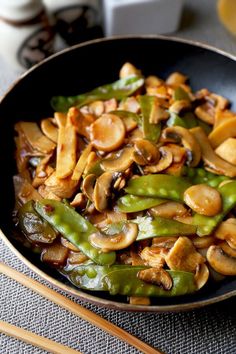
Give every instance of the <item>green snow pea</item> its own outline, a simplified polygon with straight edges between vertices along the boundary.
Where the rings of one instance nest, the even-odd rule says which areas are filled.
[[[131,95],[138,89],[142,87],[144,83],[144,79],[139,76],[128,76],[130,77],[123,78],[113,83],[104,85],[96,88],[89,92],[82,94],[74,96],[54,96],[51,100],[51,105],[55,111],[65,112],[72,106],[82,107],[82,106],[90,103],[96,100],[107,100],[113,98],[120,100],[126,97]]]
[[[168,200],[157,198],[146,197],[140,196],[136,196],[131,194],[127,194],[118,199],[117,203],[118,209],[122,212],[131,213],[145,210],[161,204],[166,202]]]
[[[161,297],[169,297],[183,295],[192,293],[197,290],[194,279],[194,274],[192,273],[180,271],[174,271],[168,270],[168,272],[172,278],[173,282],[173,287],[168,291],[158,286],[146,283],[138,279],[137,275],[139,271],[150,268],[149,267],[143,266],[113,265],[109,267],[107,266],[100,266],[91,264],[79,266],[71,270],[65,270],[68,279],[76,286],[87,290],[98,291],[107,291],[112,295],[142,296]]]
[[[181,100],[185,100],[190,101],[190,98],[188,94],[183,88],[179,87],[175,89],[173,95],[173,99],[176,101]]]
[[[179,126],[183,127],[187,129],[190,129],[194,127],[198,126],[198,124],[197,120],[192,112],[187,112],[181,116],[181,117],[175,113],[171,113],[170,116],[170,117],[167,121],[167,126]]]
[[[153,218],[145,216],[146,217],[140,217],[131,221],[137,223],[139,230],[138,236],[137,237],[137,241],[155,237],[168,236],[186,236],[195,234],[197,228],[195,225],[191,225],[182,223],[175,220],[165,218],[156,216]]]
[[[197,234],[200,236],[210,235],[217,226],[223,219],[232,208],[236,206],[236,181],[232,181],[232,182],[226,184],[219,188],[218,189],[218,190],[221,194],[223,204],[222,211],[222,212],[212,217],[202,215],[198,214],[195,214],[193,218],[193,224],[197,226]]]
[[[103,253],[89,243],[88,237],[93,233],[98,231],[96,228],[72,208],[58,201],[47,199],[35,202],[35,208],[38,213],[46,220],[59,232],[69,241],[77,247],[86,255],[96,263],[102,265],[109,264],[109,265],[114,263],[116,258],[116,253],[114,252]]]
[[[19,210],[18,214],[19,226],[24,235],[33,243],[52,243],[55,239],[58,233],[51,227],[49,223],[45,220],[35,211],[34,206],[34,201],[29,201],[23,205]]]
[[[159,174],[149,175],[143,176],[130,180],[127,185],[125,189],[126,193],[132,194],[134,195],[151,197],[164,198],[177,201],[183,201],[183,195],[186,189],[193,185],[186,178],[169,175]]]
[[[192,183],[193,184],[206,184],[214,188],[218,187],[221,182],[230,179],[229,177],[222,175],[217,175],[213,173],[207,171],[203,168],[196,168],[184,166],[183,171],[183,175],[189,178],[189,179]]]
[[[180,126],[186,128],[187,128],[187,125],[183,118],[182,118],[178,115],[175,113],[171,113],[170,117],[167,121],[166,123],[168,127],[175,126]]]
[[[195,234],[198,226],[181,223],[175,220],[165,218],[157,216],[155,217],[146,216],[142,217],[138,217],[129,221],[138,224],[139,232],[136,241],[138,241],[155,237],[170,236],[186,236]],[[125,222],[115,223],[111,224],[104,228],[103,232],[109,235],[113,235],[121,232]]]
[[[141,109],[142,117],[142,126],[144,137],[145,138],[155,143],[158,141],[161,133],[161,123],[155,124],[150,123],[149,119],[156,99],[156,97],[152,96],[145,96],[145,95],[139,97],[139,101]]]

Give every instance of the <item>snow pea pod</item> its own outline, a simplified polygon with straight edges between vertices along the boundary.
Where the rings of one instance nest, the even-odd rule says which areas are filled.
[[[208,185],[214,188],[218,187],[220,183],[226,180],[229,180],[230,178],[226,176],[222,175],[217,175],[207,171],[205,169],[201,168],[193,168],[185,166],[184,165],[183,171],[183,175],[189,178],[190,181],[194,184],[201,184],[203,183]]]
[[[178,115],[174,113],[171,113],[171,115],[169,119],[168,119],[166,123],[168,127],[175,126],[180,126],[186,128],[187,128],[187,125],[183,118],[182,118]]]
[[[141,109],[142,119],[142,126],[144,137],[145,138],[155,143],[159,140],[161,132],[161,123],[155,124],[150,123],[150,117],[152,113],[156,101],[156,97],[152,96],[139,96],[139,101]]]
[[[117,203],[118,209],[122,212],[131,213],[145,210],[161,204],[166,202],[167,200],[164,199],[147,197],[137,196],[131,194],[127,194],[118,199]]]
[[[46,220],[69,241],[77,247],[86,255],[96,263],[103,265],[106,264],[114,264],[116,257],[116,253],[112,252],[104,253],[94,247],[90,244],[88,239],[89,235],[98,231],[96,228],[72,208],[58,201],[47,199],[35,203],[35,208],[38,213]]]
[[[110,84],[108,84],[98,87],[91,91],[86,93],[74,96],[54,96],[51,100],[51,105],[54,110],[61,112],[65,112],[72,106],[82,107],[82,106],[90,103],[96,100],[107,100],[113,98],[120,100],[134,93],[138,89],[142,87],[144,83],[144,79],[139,76],[128,76],[130,77],[123,78]]]
[[[188,94],[183,88],[179,87],[178,87],[174,90],[173,97],[174,101],[183,100],[191,101],[190,100],[190,98]]]
[[[223,185],[222,187],[218,188],[218,190],[221,194],[223,204],[222,211],[222,212],[213,217],[206,216],[198,214],[195,214],[193,218],[193,224],[197,226],[197,234],[200,236],[210,235],[217,226],[223,219],[232,208],[236,206],[236,181],[233,181]]]
[[[180,271],[173,271],[169,270],[167,271],[170,275],[173,281],[173,285],[171,289],[167,290],[155,285],[146,283],[138,279],[137,275],[139,271],[150,268],[149,267],[143,266],[113,265],[109,267],[107,266],[100,266],[90,264],[92,265],[79,266],[70,271],[64,271],[68,278],[74,285],[87,290],[107,291],[112,295],[144,296],[159,297],[170,297],[188,294],[195,292],[197,290],[194,279],[194,274],[192,273]]]
[[[168,236],[177,236],[184,235],[186,236],[195,234],[197,228],[195,225],[191,225],[182,223],[175,220],[165,218],[156,216],[155,218],[147,217],[140,217],[131,221],[138,224],[139,232],[136,240],[138,241],[155,237]]]
[[[186,178],[169,175],[159,174],[149,175],[143,176],[130,180],[127,185],[125,189],[126,193],[132,194],[134,195],[151,197],[164,198],[176,201],[183,201],[183,195],[186,189],[193,185]]]

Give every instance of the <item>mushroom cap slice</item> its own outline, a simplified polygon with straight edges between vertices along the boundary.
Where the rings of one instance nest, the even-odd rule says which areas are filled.
[[[209,277],[209,270],[206,264],[201,264],[197,269],[194,279],[195,279],[195,284],[196,282],[197,288],[198,290],[202,288],[207,282]]]
[[[170,275],[167,271],[163,269],[153,268],[148,268],[150,269],[146,269],[139,271],[137,275],[139,279],[145,282],[155,285],[160,286],[165,290],[171,290],[171,289],[173,285],[173,281]]]
[[[151,173],[157,173],[162,171],[169,167],[171,165],[173,160],[173,156],[170,148],[166,146],[164,146],[159,149],[159,152],[160,150],[162,156],[158,163],[155,165],[146,166],[144,169],[144,171],[146,174]]]
[[[207,260],[212,268],[219,273],[224,275],[235,276],[236,274],[236,258],[228,256],[222,249],[220,246],[219,246],[214,245],[209,247],[206,257],[207,257]]]
[[[135,149],[133,153],[133,159],[137,164],[142,165],[153,164],[157,161],[158,161],[160,156],[159,151],[156,145],[149,141],[145,139],[142,139],[135,141],[134,146]]]
[[[225,221],[222,222],[215,231],[214,234],[215,237],[219,239],[227,241],[227,242],[232,248],[236,248],[236,219],[234,218],[230,218]]]
[[[192,167],[197,166],[200,161],[201,157],[201,150],[199,144],[193,135],[188,129],[178,126],[172,126],[174,127],[169,127],[163,130],[162,137],[164,140],[169,138],[175,141],[182,143],[182,144],[185,148],[191,157],[191,160],[189,164]]]
[[[94,247],[100,248],[104,252],[108,252],[112,250],[118,250],[126,248],[132,244],[136,239],[138,234],[138,227],[136,224],[129,222],[131,223],[125,223],[120,233],[112,235],[106,235],[102,233],[98,232],[94,233],[90,235],[89,240]]]
[[[130,167],[133,162],[133,154],[134,148],[132,147],[126,147],[120,151],[116,154],[115,158],[104,159],[101,163],[101,166],[103,170],[111,172],[122,172],[126,170]]]
[[[111,194],[110,189],[111,189],[111,185],[113,178],[113,174],[110,172],[105,172],[100,176],[99,176],[94,187],[93,198],[95,208],[99,211],[103,211],[107,208],[108,200]]]
[[[96,175],[92,174],[88,174],[84,179],[81,187],[83,192],[90,201],[94,201],[93,200],[94,187],[96,179]]]

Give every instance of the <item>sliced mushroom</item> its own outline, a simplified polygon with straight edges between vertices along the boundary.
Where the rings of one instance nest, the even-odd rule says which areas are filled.
[[[139,70],[132,64],[128,62],[126,62],[121,68],[119,74],[120,79],[125,78],[129,76],[134,75],[140,76],[141,74],[140,70]]]
[[[182,162],[185,158],[186,156],[186,152],[185,148],[178,145],[169,143],[169,144],[164,145],[171,149],[171,152],[173,156],[173,163],[178,163]]]
[[[163,268],[163,267],[165,263],[165,254],[169,253],[167,249],[163,249],[160,247],[155,247],[151,246],[153,247],[146,247],[141,251],[140,256],[144,261],[146,265],[151,267],[160,269]]]
[[[214,188],[209,186],[205,184],[200,184],[198,185],[194,185],[185,190],[184,195],[184,201],[191,209],[197,213],[208,216],[213,216],[217,214],[221,211],[222,207],[222,202],[220,193]]]
[[[234,165],[236,165],[236,155],[231,153],[233,152],[231,151],[236,151],[236,138],[229,138],[219,145],[215,151],[215,153],[223,159],[230,163]]]
[[[208,137],[212,147],[215,148],[217,147],[228,138],[232,137],[236,137],[236,117],[234,118],[225,120],[225,122],[223,122],[210,133]]]
[[[96,179],[96,175],[92,174],[88,174],[84,179],[81,187],[83,192],[87,197],[90,201],[93,201],[94,187]]]
[[[236,166],[233,165],[229,163],[217,156],[212,147],[205,132],[204,131],[201,127],[197,127],[190,130],[198,142],[201,148],[202,156],[203,161],[216,173],[225,175],[229,177],[235,177],[236,175]]]
[[[145,166],[144,171],[146,173],[157,173],[162,171],[169,167],[172,163],[173,159],[173,155],[172,154],[171,149],[166,146],[162,146],[159,150],[162,156],[158,163],[155,165]]]
[[[206,264],[202,264],[198,266],[196,272],[194,279],[197,286],[197,290],[201,289],[207,282],[209,278],[209,270]]]
[[[105,159],[101,162],[101,166],[104,171],[115,172],[122,172],[126,170],[130,167],[133,162],[133,156],[134,148],[132,147],[126,147],[116,153],[114,158],[111,158]]]
[[[171,289],[173,285],[173,281],[170,275],[166,270],[162,269],[152,268],[148,268],[150,269],[145,269],[138,272],[137,277],[141,280],[147,283],[162,287],[165,290],[171,290]]]
[[[219,273],[224,275],[235,276],[236,274],[236,258],[228,256],[227,254],[223,252],[222,248],[220,246],[212,245],[214,246],[210,246],[207,252],[207,260],[212,268]]]
[[[179,237],[172,248],[171,249],[165,259],[166,262],[168,266],[171,270],[180,270],[190,272],[194,272],[194,274],[196,270],[199,265],[205,262],[205,260],[200,253],[197,252],[192,242],[189,238],[185,237]]]
[[[194,112],[199,119],[207,123],[208,124],[213,125],[215,120],[215,110],[214,106],[213,106],[208,102],[207,102],[202,105],[197,107]]]
[[[212,94],[209,94],[209,97],[215,101],[215,104],[216,108],[220,109],[221,110],[225,110],[229,104],[229,100],[222,96],[218,95],[214,93],[210,93]]]
[[[131,223],[125,223],[120,233],[112,235],[106,235],[102,233],[98,232],[90,235],[89,240],[94,247],[100,248],[104,252],[108,252],[114,250],[118,250],[126,248],[132,244],[136,239],[138,234],[138,227],[136,224],[129,222]]]
[[[229,256],[234,257],[236,258],[236,249],[229,246],[229,244],[225,241],[224,241],[219,244],[219,245],[224,252],[225,253]]]
[[[173,219],[175,217],[184,216],[188,214],[188,211],[183,204],[176,202],[174,202],[170,201],[151,208],[149,211],[152,216],[159,216],[161,217]]]
[[[193,239],[192,237],[192,241],[194,245],[197,249],[202,249],[207,248],[215,243],[215,240],[214,236],[210,235],[202,237],[196,236]]]
[[[102,151],[109,152],[119,148],[123,144],[125,136],[125,127],[123,122],[118,116],[113,114],[108,113],[104,114],[93,123],[90,127],[90,138],[91,142],[97,149]]]
[[[190,157],[189,165],[193,167],[197,166],[200,161],[201,157],[201,150],[199,144],[193,135],[189,130],[179,126],[175,126],[173,127],[169,127],[163,130],[162,137],[164,140],[170,138],[177,142],[177,143],[181,143],[185,148],[187,151],[188,157]]]
[[[160,156],[159,151],[156,145],[149,141],[144,139],[140,139],[140,140],[135,141],[134,145],[133,160],[138,164],[142,166],[145,165],[151,165],[158,161]]]
[[[230,218],[225,221],[221,222],[221,223],[215,231],[214,234],[215,237],[219,239],[227,241],[227,244],[228,242],[230,246],[236,249],[236,219],[234,218]]]
[[[95,208],[99,211],[102,211],[106,209],[108,205],[108,199],[111,195],[111,185],[113,178],[113,174],[110,172],[106,172],[99,176],[98,178],[95,185],[93,195],[94,204]]]

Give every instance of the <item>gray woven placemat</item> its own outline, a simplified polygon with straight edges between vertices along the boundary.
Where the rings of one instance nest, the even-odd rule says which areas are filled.
[[[155,347],[161,349],[169,354],[236,354],[236,298],[202,309],[184,313],[172,314],[128,313],[110,310],[79,301],[70,296],[74,300]],[[0,291],[1,319],[72,347],[86,354],[109,354],[138,353],[138,351],[93,326],[54,304],[4,276],[0,274]],[[45,352],[24,344],[17,340],[11,339],[4,335],[0,335],[0,354],[7,354],[40,354]],[[0,241],[0,260],[37,280],[49,285],[31,271]]]

